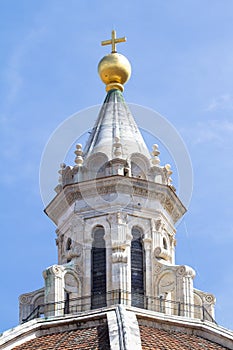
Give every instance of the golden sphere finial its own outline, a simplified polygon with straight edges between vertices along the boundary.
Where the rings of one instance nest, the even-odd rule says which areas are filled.
[[[111,54],[104,56],[99,63],[98,68],[98,72],[102,81],[106,84],[106,91],[114,89],[118,89],[122,91],[124,90],[123,84],[129,80],[131,73],[131,66],[127,58],[116,51],[116,44],[122,42],[126,41],[126,37],[120,38],[116,38],[116,32],[114,29],[112,32],[112,36],[111,40],[102,41],[101,45],[107,45],[112,44],[112,50]]]

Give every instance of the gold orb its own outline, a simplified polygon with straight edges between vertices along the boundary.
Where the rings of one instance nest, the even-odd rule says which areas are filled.
[[[103,57],[99,63],[98,68],[98,72],[102,81],[106,84],[106,91],[108,91],[112,89],[119,89],[123,92],[123,84],[129,80],[131,73],[131,66],[128,60],[124,55],[117,53],[112,53]]]

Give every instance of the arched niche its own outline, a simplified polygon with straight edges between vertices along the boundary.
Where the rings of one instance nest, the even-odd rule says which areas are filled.
[[[44,291],[45,290],[41,291],[32,298],[33,309],[35,310],[36,308],[38,309],[37,313],[38,317],[42,317],[40,316],[44,315]]]
[[[102,177],[106,175],[106,167],[108,163],[108,158],[105,154],[101,152],[97,152],[89,157],[86,162],[85,164],[88,169],[89,178],[92,179],[98,178]]]
[[[197,294],[198,293],[194,291],[194,318],[201,319],[203,318],[203,307],[202,309],[203,303],[202,298]]]
[[[68,314],[69,313],[75,313],[81,311],[81,285],[80,281],[78,277],[75,273],[74,271],[69,271],[65,272],[64,279],[64,299],[65,297],[64,313]]]
[[[176,277],[173,271],[167,271],[159,278],[158,283],[158,287],[157,294],[159,298],[157,311],[162,312],[168,314],[174,314],[178,315],[180,312],[179,308],[179,304],[176,303],[175,291],[176,283]]]
[[[139,153],[133,153],[130,158],[131,170],[131,176],[137,178],[143,179],[147,179],[147,175],[149,171],[150,166],[149,161],[146,157]]]

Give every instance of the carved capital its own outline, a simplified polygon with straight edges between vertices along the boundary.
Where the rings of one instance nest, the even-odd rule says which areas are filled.
[[[60,266],[56,265],[53,265],[50,270],[54,275],[59,276],[60,276],[63,271],[63,270]]]
[[[116,247],[118,248],[114,248],[112,254],[112,262],[115,263],[127,263],[127,256],[125,252],[125,249],[122,247]]]
[[[151,248],[151,242],[152,242],[151,238],[144,238],[143,241],[144,249],[146,250],[150,250]]]
[[[156,231],[159,231],[162,225],[162,221],[163,220],[159,219],[155,221],[155,227]]]
[[[63,272],[64,270],[64,266],[60,265],[53,265],[50,267],[44,271],[43,270],[43,275],[44,279],[46,279],[50,276],[48,275],[55,275],[57,277],[62,277]]]
[[[113,251],[118,250],[125,251],[126,247],[130,245],[125,242],[121,242],[117,240],[118,241],[112,241],[112,249]]]
[[[152,223],[152,228],[154,231],[158,231],[161,232],[164,228],[165,224],[161,218],[159,218],[155,220],[155,218]]]

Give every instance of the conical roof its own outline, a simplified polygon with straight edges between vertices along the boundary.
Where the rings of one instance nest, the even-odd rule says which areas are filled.
[[[140,153],[150,159],[150,155],[147,147],[139,129],[130,110],[125,101],[121,91],[117,89],[113,89],[108,92],[95,124],[90,135],[84,150],[84,158],[88,158],[89,156],[99,152],[103,153],[110,159],[114,158],[113,152],[114,146],[117,142],[121,150],[121,158],[127,159],[134,153]]]

